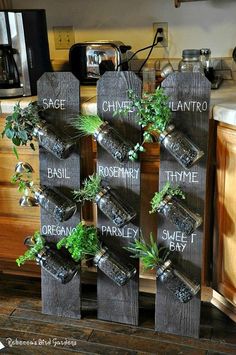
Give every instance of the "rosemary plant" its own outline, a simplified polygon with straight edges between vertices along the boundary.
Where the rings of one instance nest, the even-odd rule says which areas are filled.
[[[83,188],[79,190],[74,190],[73,194],[74,196],[74,200],[77,202],[81,202],[86,200],[89,201],[93,201],[98,193],[101,191],[101,178],[99,175],[95,174],[91,175],[83,182]]]

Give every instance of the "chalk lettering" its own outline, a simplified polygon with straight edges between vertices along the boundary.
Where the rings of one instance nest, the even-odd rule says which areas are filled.
[[[138,167],[137,169],[133,168],[129,168],[114,166],[108,166],[110,167],[104,166],[100,166],[99,164],[98,168],[98,172],[99,176],[106,177],[126,178],[139,179],[140,171],[140,170]]]
[[[190,171],[176,171],[166,170],[165,172],[167,180],[173,182],[184,182],[193,183],[197,183],[199,182],[198,177],[198,172]]]
[[[178,101],[176,102],[170,101],[169,104],[170,109],[175,112],[177,111],[181,111],[198,112],[202,112],[207,111],[208,107],[208,105],[207,101],[202,102],[196,101],[190,101],[186,102]]]
[[[183,252],[185,249],[187,244],[190,243],[190,244],[194,243],[194,240],[196,236],[196,233],[192,233],[191,236],[185,236],[183,232],[176,230],[178,231],[170,232],[169,230],[165,229],[163,229],[162,233],[161,238],[166,241],[167,245],[168,246],[170,251],[178,251]]]
[[[47,168],[47,177],[50,179],[54,178],[63,179],[63,178],[66,179],[70,179],[70,176],[69,176],[66,168]]]
[[[66,100],[64,99],[55,99],[55,100],[44,98],[43,101],[43,108],[46,109],[52,108],[56,109],[65,110],[65,104]]]
[[[43,225],[41,228],[41,233],[45,235],[51,235],[66,236],[75,231],[75,228],[70,227],[66,227],[55,225]]]
[[[102,106],[103,113],[104,112],[111,112],[116,111],[120,109],[128,109],[128,112],[134,112],[134,108],[131,108],[131,101],[121,101],[123,102],[115,101],[103,101]]]
[[[175,243],[171,241],[170,240],[169,246],[169,250],[172,251],[176,251],[183,252],[186,246],[186,243],[178,243],[180,242]]]
[[[108,235],[114,236],[128,238],[134,238],[137,236],[138,232],[138,228],[135,229],[130,227],[125,227],[121,229],[117,227],[113,226],[108,226],[102,225],[101,228],[102,234],[105,235],[110,234]]]

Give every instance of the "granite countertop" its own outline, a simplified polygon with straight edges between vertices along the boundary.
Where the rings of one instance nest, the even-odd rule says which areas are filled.
[[[230,80],[224,80],[219,89],[211,91],[211,105],[213,109],[213,118],[218,121],[233,125],[236,125],[236,81]],[[97,110],[96,97],[96,86],[81,86],[81,114],[96,114]],[[37,100],[36,96],[31,97],[16,98],[6,99],[0,99],[0,113],[11,113],[14,105],[16,102],[20,101],[22,107],[26,106],[28,103]]]

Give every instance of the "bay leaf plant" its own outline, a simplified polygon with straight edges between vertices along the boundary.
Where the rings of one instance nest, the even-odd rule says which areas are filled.
[[[39,124],[40,120],[40,113],[42,110],[36,102],[29,103],[27,107],[23,108],[21,107],[19,102],[14,105],[12,114],[8,115],[6,119],[4,128],[2,132],[2,138],[5,136],[12,141],[13,145],[13,151],[18,160],[19,158],[17,148],[19,146],[25,146],[28,144],[30,145],[31,149],[36,150],[33,142],[34,138],[33,133],[35,127]]]
[[[171,111],[168,105],[169,98],[165,93],[163,88],[158,87],[154,93],[147,93],[141,98],[131,89],[127,91],[129,100],[129,104],[126,108],[117,110],[114,114],[115,115],[126,113],[133,109],[137,115],[138,123],[145,131],[143,133],[143,141],[141,144],[137,143],[134,147],[133,151],[130,152],[130,157],[135,161],[138,157],[138,152],[145,152],[144,146],[143,148],[144,143],[150,143],[154,142],[161,133],[164,132],[167,127],[170,123],[171,117]]]
[[[135,241],[130,243],[127,247],[123,248],[131,253],[130,257],[132,258],[136,258],[140,259],[141,262],[144,267],[145,270],[149,270],[156,269],[159,265],[164,263],[167,258],[169,254],[169,251],[164,247],[159,247],[153,237],[153,233],[150,233],[149,238],[149,242],[145,241],[144,237],[143,236],[139,239],[135,239]]]

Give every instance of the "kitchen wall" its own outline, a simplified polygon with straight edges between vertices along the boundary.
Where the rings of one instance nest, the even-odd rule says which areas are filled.
[[[79,42],[87,40],[108,39],[117,39],[131,45],[133,52],[152,43],[153,37],[152,22],[168,22],[169,28],[169,45],[167,49],[154,49],[152,56],[154,58],[177,58],[181,57],[182,48],[195,48],[209,47],[212,51],[212,56],[217,57],[231,57],[233,48],[236,46],[236,1],[232,0],[209,0],[184,3],[177,10],[174,6],[174,0],[59,0],[13,0],[13,8],[45,8],[47,13],[51,58],[54,59],[68,59],[68,51],[62,50],[55,50],[52,26],[60,26],[73,25],[75,32],[75,41]],[[147,52],[143,52],[138,55],[139,58],[145,58]]]

